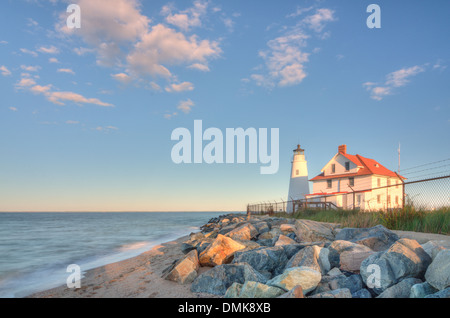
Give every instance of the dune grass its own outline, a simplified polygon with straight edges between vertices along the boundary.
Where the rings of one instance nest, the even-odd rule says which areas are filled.
[[[305,210],[299,211],[293,214],[277,213],[277,216],[300,219],[307,219],[321,222],[338,223],[345,227],[350,227],[363,228],[372,227],[380,224],[391,230],[399,230],[450,235],[450,208],[446,207],[437,210],[429,211],[414,208],[414,206],[410,205],[404,208],[390,211],[368,212],[362,212],[355,210]]]

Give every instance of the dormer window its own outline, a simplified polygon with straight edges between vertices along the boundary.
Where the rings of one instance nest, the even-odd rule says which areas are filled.
[[[350,171],[350,162],[346,161],[348,162],[345,162],[345,171]]]
[[[336,166],[337,165],[333,164],[331,166],[331,173],[335,173],[336,171]]]

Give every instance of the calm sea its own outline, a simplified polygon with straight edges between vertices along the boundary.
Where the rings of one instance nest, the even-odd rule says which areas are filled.
[[[158,244],[170,241],[196,231],[211,218],[225,213],[212,212],[208,213],[179,212],[175,213],[0,213],[0,297],[23,297],[35,292],[63,285],[70,274],[66,272],[68,264],[78,264],[83,271],[136,256]]]

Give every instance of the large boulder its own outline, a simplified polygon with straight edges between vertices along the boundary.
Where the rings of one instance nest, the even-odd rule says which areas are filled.
[[[261,234],[271,231],[270,230],[270,228],[267,222],[261,221],[263,222],[258,222],[254,224],[254,226],[260,235]]]
[[[246,246],[228,237],[219,234],[217,238],[201,253],[199,257],[199,261],[202,266],[215,266],[223,264],[224,260],[230,255],[239,250],[246,248]]]
[[[208,271],[201,274],[195,279],[191,286],[191,291],[198,293],[205,293],[219,295],[224,295],[229,287],[235,283],[243,284],[247,281],[253,281],[262,283],[266,283],[267,279],[261,274],[246,263],[241,263],[237,264],[226,264],[217,266]]]
[[[422,278],[427,268],[431,262],[431,258],[423,249],[417,241],[404,238],[397,241],[386,251],[373,254],[363,261],[361,265],[360,272],[364,282],[367,286],[372,288],[375,293],[379,294],[388,288],[398,283],[403,279],[408,278]]]
[[[428,241],[427,243],[423,244],[422,245],[423,248],[432,259],[434,260],[434,259],[440,251],[446,249],[436,241]]]
[[[359,271],[361,262],[369,256],[374,253],[370,248],[364,245],[359,244],[348,241],[336,240],[328,247],[329,251],[329,259],[331,267],[337,267],[347,271],[356,272],[354,271]]]
[[[427,270],[425,276],[427,282],[435,288],[439,290],[442,290],[450,286],[450,250],[441,250],[436,256]]]
[[[277,240],[274,245],[275,246],[280,246],[287,245],[296,244],[296,241],[284,235],[279,235],[278,239]]]
[[[254,238],[258,235],[258,231],[252,224],[248,223],[246,223],[232,230],[225,235],[235,240],[250,240]]]
[[[316,294],[315,294],[307,298],[352,298],[352,295],[349,289],[345,288],[341,289],[340,289],[329,291],[324,292]]]
[[[274,275],[280,274],[288,260],[286,253],[283,247],[279,246],[280,247],[263,247],[256,249],[251,250],[239,251],[234,254],[234,258],[233,263],[247,263],[255,269],[259,271],[269,272]]]
[[[398,235],[381,225],[376,226],[371,228],[345,228],[340,230],[336,236],[336,240],[340,240],[349,241],[363,245],[367,246],[374,251],[382,251],[387,249],[399,239]]]
[[[352,298],[372,298],[372,296],[370,292],[366,289],[362,289],[354,293],[352,293]]]
[[[295,225],[295,232],[298,242],[314,242],[321,241],[319,242],[327,241],[331,241],[335,239],[334,229],[336,226],[331,224],[319,222],[308,220],[296,220]]]
[[[188,253],[188,254],[165,270],[163,272],[163,278],[169,280],[177,282],[181,284],[188,284],[194,281],[197,276],[197,272],[199,268],[199,262],[197,252],[195,249]]]
[[[318,246],[307,246],[294,255],[289,261],[286,265],[286,268],[301,267],[307,267],[319,271],[323,275],[330,271],[330,265],[328,257],[329,250]]]
[[[296,229],[295,225],[291,224],[284,224],[280,225],[280,230],[284,233],[288,233],[292,232],[295,233]]]
[[[293,288],[299,285],[301,286],[304,293],[306,294],[314,290],[320,282],[322,276],[321,276],[320,272],[307,267],[293,267],[285,270],[282,274],[275,277],[267,282],[267,285],[274,286],[282,289],[286,291],[290,291]]]
[[[450,288],[447,288],[445,289],[433,294],[425,296],[425,298],[450,298]]]
[[[425,283],[416,284],[411,287],[411,289],[409,298],[425,298],[425,296],[433,294],[439,291],[437,290],[427,282],[423,282]]]
[[[225,295],[225,298],[275,298],[285,293],[286,292],[282,289],[275,287],[252,281],[248,281],[243,284],[235,283],[228,289]]]
[[[349,289],[352,294],[355,293],[363,288],[363,283],[360,275],[355,274],[355,275],[348,276],[348,277],[344,275],[339,276],[329,282],[329,287],[330,285],[331,290],[334,290],[346,288]]]
[[[407,278],[388,288],[380,294],[377,298],[408,298],[410,297],[411,289],[414,285],[422,283],[423,282],[419,279],[415,278]]]
[[[277,298],[289,298],[287,299],[296,298],[305,298],[302,287],[300,285],[293,288],[288,292],[283,294]]]

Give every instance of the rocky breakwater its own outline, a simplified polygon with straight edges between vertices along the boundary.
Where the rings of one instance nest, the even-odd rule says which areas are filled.
[[[450,298],[450,251],[432,241],[420,245],[417,241],[405,238],[401,239],[394,233],[380,225],[369,229],[340,228],[338,225],[311,221],[262,216],[255,216],[249,219],[243,214],[231,214],[212,219],[201,228],[201,232],[191,234],[189,240],[183,243],[182,250],[185,256],[174,263],[164,271],[163,277],[181,284],[191,284],[191,292],[223,296],[229,298],[347,298]],[[200,267],[209,269],[198,274]]]

